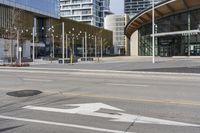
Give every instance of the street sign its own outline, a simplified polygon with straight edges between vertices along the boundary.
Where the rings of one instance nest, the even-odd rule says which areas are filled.
[[[69,104],[65,106],[70,107],[76,107],[72,109],[63,109],[46,107],[36,106],[26,106],[22,108],[26,109],[42,111],[53,112],[58,113],[75,114],[87,116],[100,117],[105,118],[109,118],[112,120],[110,121],[121,122],[128,122],[132,123],[133,122],[137,123],[150,124],[168,125],[173,126],[187,126],[196,127],[200,127],[200,125],[173,121],[166,120],[149,117],[139,116],[141,115],[135,115],[123,113],[121,113],[125,111],[123,110],[106,104],[100,103],[87,103],[83,104]],[[104,113],[99,112],[100,109],[104,109],[117,111],[117,113],[116,114],[112,114]]]

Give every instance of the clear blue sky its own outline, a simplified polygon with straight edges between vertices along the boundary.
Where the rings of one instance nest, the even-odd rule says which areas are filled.
[[[116,14],[123,14],[124,12],[124,0],[110,0],[111,2],[111,11]]]

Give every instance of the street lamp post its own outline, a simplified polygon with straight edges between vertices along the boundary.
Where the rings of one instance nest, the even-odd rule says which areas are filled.
[[[32,59],[34,63],[35,59],[35,28],[33,27],[32,31],[33,29],[32,34],[33,44],[32,48],[33,46],[32,51]]]
[[[73,55],[73,57],[75,52],[74,49],[74,35],[72,38],[72,46],[73,52],[72,50]]]
[[[85,61],[87,61],[87,32],[85,32]]]
[[[55,58],[55,41],[53,33],[52,35],[52,40],[53,46],[52,51],[53,53],[52,52],[52,57]]]
[[[66,33],[66,58],[68,58],[68,35]]]
[[[101,36],[101,60],[103,57],[103,40]]]
[[[50,57],[54,58],[55,56],[55,44],[54,31],[54,26],[53,25],[49,28],[48,29],[48,30],[50,34],[52,40],[52,44],[50,50]],[[42,27],[42,30],[44,30],[44,27]]]
[[[155,2],[156,1],[152,0],[152,62],[154,65],[155,61]]]
[[[19,61],[19,30],[17,30],[17,51],[16,56]]]
[[[62,22],[62,64],[66,63],[64,61],[65,56],[64,55],[65,52],[64,47],[65,47],[64,44],[64,22]]]
[[[82,58],[84,58],[84,49],[85,51],[84,44],[84,37],[82,37]]]
[[[95,59],[97,56],[97,38],[95,34]]]

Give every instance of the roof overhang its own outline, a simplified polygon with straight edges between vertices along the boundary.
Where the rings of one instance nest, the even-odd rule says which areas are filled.
[[[167,0],[155,5],[155,19],[159,19],[169,15],[174,14],[180,12],[182,12],[193,9],[200,8],[200,0]],[[143,25],[144,25],[151,22],[152,20],[152,7],[150,7],[145,10],[144,10],[130,20],[128,24],[126,25],[125,30],[125,34],[129,39],[133,32],[134,32]]]

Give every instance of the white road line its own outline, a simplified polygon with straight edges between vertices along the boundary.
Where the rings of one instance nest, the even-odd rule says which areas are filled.
[[[30,81],[43,82],[52,82],[52,80],[42,79],[37,79],[27,78],[22,79],[25,81]]]
[[[66,71],[73,71],[78,72],[76,71],[83,72],[98,72],[113,73],[128,74],[147,74],[152,75],[150,74],[157,75],[171,75],[178,76],[176,75],[191,76],[200,76],[200,74],[198,73],[183,73],[167,72],[158,72],[142,71],[128,71],[112,70],[99,70],[93,69],[95,70],[91,69],[78,69],[62,68],[42,68],[32,67],[28,67],[26,68],[13,68],[16,70],[48,70],[53,71],[51,70]],[[0,67],[0,70],[13,69],[12,67]]]
[[[65,74],[70,75],[80,75],[97,76],[107,76],[111,77],[109,76],[126,77],[144,77],[143,72],[137,73],[137,72],[133,74],[134,73],[129,73],[123,72],[123,71],[119,73],[116,70],[116,73],[112,72],[111,73],[107,72],[103,73],[105,72],[92,72],[92,69],[91,72],[81,71],[76,72],[72,71],[74,72],[68,71],[46,71],[38,69],[39,70],[29,69],[18,69],[20,68],[14,69],[1,69],[1,66],[0,68],[0,72],[10,72],[14,73],[12,72],[21,73],[27,73],[44,74],[58,74],[67,75]],[[184,76],[176,76],[175,75],[174,73],[173,75],[170,75],[173,76],[174,74],[175,77],[170,77],[170,79],[174,78],[175,79],[186,79],[184,78],[195,80],[199,80],[200,76],[196,76],[199,75],[200,75],[200,74],[187,76],[188,77]],[[149,78],[156,77],[160,78],[162,75],[163,79],[164,78],[168,78],[169,74],[158,75],[158,73],[153,74],[152,72],[153,75],[149,76],[151,77],[146,76]],[[163,76],[167,76],[165,77],[163,77]],[[193,76],[195,77],[192,77]]]
[[[26,70],[20,69],[22,70],[18,69],[14,70],[10,69],[0,69],[0,72],[9,72],[24,73],[34,73],[39,74],[37,73],[44,74],[60,74],[67,75],[65,74],[72,75],[85,75],[98,76],[96,75],[101,76],[118,76],[120,75],[116,73],[116,74],[114,73],[110,73],[112,74],[108,73],[100,73],[84,72],[75,72],[59,71],[46,71],[36,70],[38,71],[30,70]],[[127,76],[133,77],[137,76],[138,78],[138,76],[142,77],[142,75],[131,75],[121,74],[120,76]]]
[[[108,85],[119,86],[132,87],[149,87],[149,85],[145,85],[135,84],[128,84],[114,83],[105,83]]]
[[[66,127],[77,128],[81,129],[90,130],[102,132],[113,133],[135,133],[133,132],[128,132],[116,130],[113,130],[101,128],[92,127],[80,125],[69,124],[65,123],[61,123],[49,121],[45,121],[32,119],[21,118],[6,116],[0,115],[0,119],[4,119],[11,120],[21,121],[35,123],[45,124],[49,125],[60,126]]]

